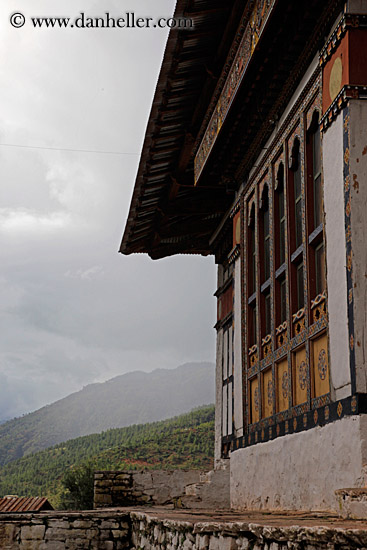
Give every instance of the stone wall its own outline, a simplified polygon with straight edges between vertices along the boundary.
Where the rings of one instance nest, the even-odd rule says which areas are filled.
[[[149,471],[100,471],[95,473],[94,490],[94,508],[142,505],[159,505],[174,504],[179,506],[179,499],[185,495],[185,486],[200,482],[200,476],[202,472],[198,470],[151,470]]]
[[[329,527],[311,527],[271,525],[260,525],[255,523],[233,522],[229,523],[209,522],[199,522],[195,524],[186,521],[164,520],[149,516],[143,513],[134,512],[130,514],[132,525],[132,550],[258,550],[364,550],[367,546],[367,531],[356,529],[344,529]]]
[[[74,512],[47,512],[36,514],[0,514],[0,549],[5,550],[199,550],[365,550],[367,546],[367,531],[364,523],[339,525],[308,526],[299,518],[303,525],[297,525],[297,519],[292,526],[286,516],[275,518],[269,517],[267,523],[257,523],[254,517],[248,518],[246,522],[230,516],[224,521],[215,516],[211,519],[205,516],[198,517],[198,511],[191,516],[188,512],[184,515],[173,518],[161,508],[158,517],[144,511],[130,510],[121,510]]]
[[[104,512],[51,512],[28,514],[17,513],[9,514],[4,513],[0,514],[0,548],[4,550],[72,550],[82,549],[87,550],[121,550],[130,548],[130,525],[128,513]]]

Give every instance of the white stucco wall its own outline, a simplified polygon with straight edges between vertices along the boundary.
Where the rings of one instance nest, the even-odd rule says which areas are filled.
[[[367,341],[367,134],[366,130],[367,110],[367,101],[350,101],[350,154],[349,161],[350,165],[351,187],[351,229],[353,280],[354,339],[356,367],[356,392],[367,393],[367,367],[366,363]]]
[[[235,280],[234,291],[235,295],[234,302],[234,420],[235,436],[240,438],[243,434],[243,403],[242,399],[243,391],[242,368],[242,364],[241,327],[241,260],[237,259],[235,264],[234,275]]]
[[[323,160],[325,227],[327,268],[327,280],[329,323],[330,368],[332,395],[333,399],[341,399],[351,394],[351,381],[349,359],[349,345],[347,307],[346,251],[345,240],[344,200],[343,159],[343,117],[341,113],[323,136]]]
[[[364,486],[366,481],[364,470],[367,460],[366,440],[367,436],[367,415],[347,417],[322,427],[317,427],[310,430],[281,437],[272,441],[237,450],[231,454],[230,465],[230,480],[231,506],[235,509],[337,510],[337,504],[334,493],[337,489]]]

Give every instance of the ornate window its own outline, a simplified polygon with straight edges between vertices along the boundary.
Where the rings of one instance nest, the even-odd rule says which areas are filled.
[[[294,232],[294,237],[292,240],[294,244],[291,248],[297,249],[301,246],[302,242],[302,185],[301,162],[300,142],[298,138],[296,138],[293,145],[291,154],[290,179],[292,186],[293,209],[291,223],[292,228]]]
[[[244,272],[246,290],[244,314],[244,341],[246,348],[244,371],[244,418],[248,418],[243,445],[252,444],[280,433],[275,424],[289,419],[297,427],[296,417],[303,415],[301,422],[305,423],[304,413],[330,401],[329,385],[326,301],[325,253],[323,223],[322,178],[322,145],[319,127],[319,115],[316,106],[320,104],[320,89],[314,87],[295,113],[294,117],[275,139],[267,154],[244,194],[244,208],[247,224],[244,246],[245,262]],[[263,431],[268,425],[268,432]]]
[[[259,207],[260,229],[260,318],[261,340],[262,357],[264,357],[270,352],[272,347],[271,342],[271,318],[272,314],[271,305],[271,283],[270,279],[271,261],[271,243],[270,220],[270,201],[268,184],[266,180],[263,183]]]
[[[280,347],[287,341],[287,267],[286,260],[287,256],[286,227],[287,222],[285,196],[285,178],[284,163],[282,159],[275,164],[274,179],[274,238],[275,278],[275,312],[276,338],[277,346]]]
[[[276,255],[277,263],[277,267],[283,265],[286,259],[286,218],[285,201],[284,164],[280,162],[276,177],[276,200],[275,209],[277,224],[275,230],[278,235],[277,246],[276,244],[277,251]]]
[[[248,265],[247,285],[248,293],[247,291],[248,314],[247,346],[250,352],[253,356],[256,352],[257,338],[257,295],[256,291],[257,273],[257,256],[256,235],[255,220],[256,222],[255,209],[255,203],[253,199],[249,206],[249,213],[247,239],[247,253]]]
[[[264,187],[262,200],[261,201],[262,206],[261,211],[261,229],[262,251],[261,273],[262,277],[262,283],[264,283],[269,279],[270,275],[270,220],[269,197],[268,188],[266,184]]]
[[[307,204],[308,248],[310,297],[312,310],[312,302],[319,296],[326,297],[324,293],[326,289],[325,264],[325,252],[323,232],[323,201],[321,163],[321,147],[319,123],[319,112],[315,110],[311,119],[310,125],[307,131],[306,153],[307,173]]]

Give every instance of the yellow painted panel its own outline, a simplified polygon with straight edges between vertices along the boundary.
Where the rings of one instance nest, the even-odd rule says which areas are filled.
[[[259,421],[259,409],[260,399],[259,390],[258,379],[256,378],[250,381],[251,408],[251,423],[254,423]]]
[[[307,369],[306,355],[306,351],[304,347],[294,353],[293,360],[294,368],[293,373],[294,381],[293,379],[294,397],[294,405],[298,405],[303,403],[307,401],[308,367]]]
[[[273,384],[272,369],[270,368],[264,372],[263,377],[263,417],[270,417],[273,413]]]
[[[327,335],[325,334],[312,342],[313,368],[315,398],[330,392],[329,378],[328,349]]]
[[[276,374],[277,381],[276,388],[276,392],[277,412],[281,412],[289,408],[289,380],[288,365],[288,361],[289,360],[285,359],[277,365]]]

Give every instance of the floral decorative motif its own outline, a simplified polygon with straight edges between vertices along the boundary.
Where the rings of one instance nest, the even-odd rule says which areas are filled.
[[[293,420],[293,429],[296,430],[297,426],[297,420],[296,416]]]
[[[286,371],[283,373],[282,380],[282,394],[284,399],[287,399],[288,397],[288,385],[289,387],[288,380],[288,371]]]
[[[303,417],[303,425],[305,429],[307,426],[307,414],[304,414]]]
[[[276,433],[278,437],[280,433],[280,426],[278,423],[276,427]]]
[[[350,199],[349,199],[346,205],[346,215],[349,216],[351,211],[351,203]]]
[[[324,412],[325,420],[328,421],[329,419],[330,412],[329,407],[330,406],[326,406]]]
[[[307,386],[307,366],[304,360],[298,366],[298,373],[299,385],[301,390],[305,390]]]
[[[350,242],[351,240],[351,227],[349,223],[346,230],[346,238],[347,242]],[[348,203],[349,205],[349,200]]]
[[[342,404],[340,401],[337,408],[337,413],[339,417],[340,418],[342,414],[343,408]]]
[[[256,412],[260,411],[259,410],[259,391],[258,387],[256,387],[254,393],[254,407]]]
[[[348,164],[350,155],[349,148],[346,148],[344,156],[344,160],[345,164]]]
[[[350,177],[349,175],[345,177],[345,181],[344,186],[345,191],[348,192],[350,187]]]
[[[352,351],[354,348],[354,340],[353,333],[350,337],[350,347]]]
[[[315,408],[314,415],[314,423],[317,424],[318,418],[318,413],[316,409]]]
[[[356,396],[353,396],[351,402],[351,409],[353,413],[355,413],[357,409],[357,401]]]
[[[318,368],[319,376],[321,380],[325,380],[327,375],[327,360],[326,353],[325,349],[321,349],[319,353],[318,360]]]
[[[352,253],[351,251],[347,258],[347,267],[348,271],[351,271],[352,267]]]
[[[347,131],[348,131],[349,119],[350,119],[349,115],[346,115],[344,118],[344,130]]]
[[[273,401],[273,384],[272,380],[269,380],[268,383],[267,388],[267,392],[268,404],[271,408],[272,407]]]

